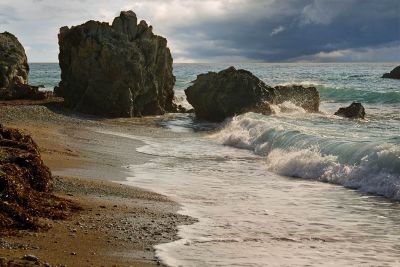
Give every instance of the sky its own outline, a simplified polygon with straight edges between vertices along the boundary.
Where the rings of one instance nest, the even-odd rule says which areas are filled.
[[[137,15],[139,20],[143,19],[153,26],[154,33],[166,37],[175,62],[400,62],[400,0],[394,0],[110,0],[0,0],[0,32],[8,31],[16,35],[25,48],[30,62],[58,62],[58,41],[57,36],[60,27],[78,25],[90,20],[110,22],[123,10],[133,10]]]

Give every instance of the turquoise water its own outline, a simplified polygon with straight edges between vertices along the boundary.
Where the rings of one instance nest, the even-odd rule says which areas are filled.
[[[224,145],[250,150],[256,155],[264,157],[269,170],[286,176],[312,179],[339,184],[366,192],[385,196],[394,199],[400,199],[400,80],[380,79],[381,75],[394,67],[392,63],[316,64],[263,64],[235,64],[235,67],[249,70],[269,85],[288,84],[301,84],[305,86],[316,86],[321,93],[321,114],[310,114],[290,103],[286,103],[274,107],[276,114],[272,116],[266,116],[250,113],[238,116],[219,125],[219,131],[209,136]],[[188,87],[198,74],[210,71],[218,71],[226,68],[229,64],[174,64],[174,71],[176,78],[175,90],[178,101],[187,106],[183,90]],[[48,90],[59,84],[60,72],[58,64],[31,64],[30,84],[43,84]],[[353,121],[331,115],[340,107],[348,105],[353,101],[359,101],[365,106],[368,118],[364,121]],[[186,116],[166,123],[166,127],[177,126],[186,129],[201,128],[205,124],[194,121]]]
[[[156,246],[158,257],[168,266],[400,266],[400,136],[400,81],[379,78],[383,73],[392,69],[394,64],[369,64],[235,64],[235,67],[248,69],[270,85],[297,83],[316,86],[321,94],[321,113],[311,114],[288,102],[273,107],[275,114],[270,116],[249,113],[228,119],[220,124],[197,121],[191,114],[178,114],[160,119],[161,130],[169,133],[162,137],[121,135],[130,138],[142,140],[145,144],[138,152],[157,156],[147,164],[129,166],[126,184],[143,187],[169,196],[183,205],[181,213],[198,218],[199,222],[193,225],[180,227],[180,240]],[[218,71],[227,68],[229,64],[174,64],[174,70],[177,80],[175,88],[178,101],[187,106],[183,91],[198,74],[212,70]],[[366,120],[349,120],[332,115],[339,107],[348,105],[353,101],[362,101],[368,115]],[[56,85],[56,67],[49,71],[55,75],[45,84]],[[43,76],[45,66],[35,68]],[[40,80],[33,67],[31,77]]]
[[[42,85],[45,87],[44,90],[53,90],[54,87],[59,84],[61,72],[58,63],[32,63],[28,65],[30,66],[29,82],[30,84],[38,86],[38,85]]]

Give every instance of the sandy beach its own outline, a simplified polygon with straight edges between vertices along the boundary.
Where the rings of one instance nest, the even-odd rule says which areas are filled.
[[[30,134],[39,145],[44,162],[51,170],[55,177],[54,186],[55,194],[70,200],[81,207],[81,211],[76,212],[66,220],[50,221],[46,222],[51,226],[50,230],[41,232],[22,231],[15,236],[0,238],[0,253],[3,264],[8,261],[16,266],[30,262],[22,259],[26,255],[33,255],[39,259],[29,263],[56,266],[150,266],[160,264],[155,256],[153,246],[160,243],[170,242],[177,239],[177,225],[193,223],[195,219],[176,214],[180,205],[161,195],[110,181],[123,181],[126,174],[121,166],[129,164],[141,164],[147,161],[150,156],[135,152],[135,148],[141,145],[140,141],[101,134],[101,131],[121,131],[127,125],[117,120],[99,120],[93,117],[84,117],[78,114],[64,111],[57,101],[52,103],[41,103],[37,106],[30,103],[18,103],[19,105],[0,104],[0,120],[4,125],[21,129],[25,133]],[[148,131],[148,125],[144,128],[137,124],[136,131]],[[151,124],[150,122],[143,121],[138,124]],[[133,119],[132,123],[136,123],[139,119]]]

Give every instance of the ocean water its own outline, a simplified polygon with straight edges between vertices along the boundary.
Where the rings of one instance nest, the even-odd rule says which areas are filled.
[[[191,114],[179,114],[161,119],[160,125],[167,134],[163,137],[139,136],[117,133],[108,133],[142,140],[147,144],[137,150],[141,153],[155,155],[155,159],[143,165],[124,166],[131,172],[125,183],[145,188],[168,195],[183,205],[181,212],[199,219],[198,223],[180,228],[181,240],[157,246],[157,255],[166,264],[172,266],[400,266],[400,151],[400,81],[380,78],[383,73],[392,69],[396,64],[376,63],[372,64],[233,64],[238,68],[248,69],[269,85],[288,84],[316,85],[321,95],[320,113],[310,114],[289,102],[274,106],[275,114],[271,116],[248,113],[231,118],[220,124],[197,121]],[[174,64],[174,70],[177,80],[175,88],[178,101],[187,106],[183,91],[199,73],[222,70],[230,65],[224,64]],[[362,101],[367,113],[367,120],[349,120],[332,115],[339,107],[348,105],[353,101]]]
[[[30,68],[29,81],[30,84],[38,86],[42,86],[45,88],[40,88],[40,90],[44,90],[51,91],[53,90],[55,86],[57,86],[60,80],[61,71],[58,63],[33,63],[29,64]]]

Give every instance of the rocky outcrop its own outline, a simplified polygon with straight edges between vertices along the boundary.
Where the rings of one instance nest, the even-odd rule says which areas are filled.
[[[126,117],[148,115],[156,115],[176,110],[173,100],[174,96],[173,87],[175,82],[175,78],[172,72],[172,57],[165,38],[153,34],[152,28],[144,20],[137,24],[137,17],[133,11],[121,12],[120,16],[115,18],[112,24],[90,21],[84,24],[70,28],[62,27],[58,36],[60,50],[59,59],[62,80],[55,90],[56,95],[64,97],[66,105],[75,110],[86,113],[105,116]]]
[[[51,94],[46,92],[42,92],[38,90],[38,87],[28,85],[29,66],[27,60],[24,48],[15,36],[7,32],[0,33],[0,99],[5,100],[26,99],[39,100],[47,98]]]
[[[228,117],[247,112],[255,112],[267,115],[272,114],[271,104],[278,104],[289,101],[311,112],[317,112],[319,108],[319,93],[316,88],[312,87],[307,88],[300,86],[284,86],[270,87],[247,70],[236,70],[233,66],[217,73],[213,72],[198,75],[192,86],[188,87],[185,91],[188,101],[194,108],[195,113],[198,118],[213,121],[221,121]]]
[[[357,119],[364,119],[366,114],[365,111],[365,110],[361,103],[353,102],[350,106],[346,107],[342,107],[338,109],[338,111],[333,114],[335,115],[348,118]]]
[[[10,88],[15,83],[23,84],[27,84],[28,80],[29,66],[27,62],[27,58],[23,47],[16,37],[12,34],[8,32],[3,32],[5,33],[0,33],[0,88]]]
[[[383,74],[382,78],[383,78],[400,79],[400,66],[395,67],[390,73],[387,73]]]
[[[198,75],[192,86],[188,87],[185,92],[188,101],[194,108],[195,113],[198,118],[213,121],[221,121],[233,115],[250,111],[254,108],[260,112],[266,114],[270,114],[271,110],[268,105],[262,103],[272,100],[271,89],[250,72],[245,70],[236,70],[233,66],[217,73],[213,72]],[[260,108],[264,105],[264,109]]]
[[[30,137],[21,133],[15,129],[9,129],[0,125],[0,233],[4,234],[16,229],[37,229],[41,227],[38,218],[43,217],[55,219],[63,218],[69,210],[70,203],[50,194],[52,186],[52,177],[49,168],[45,166],[41,159],[38,147]]]

